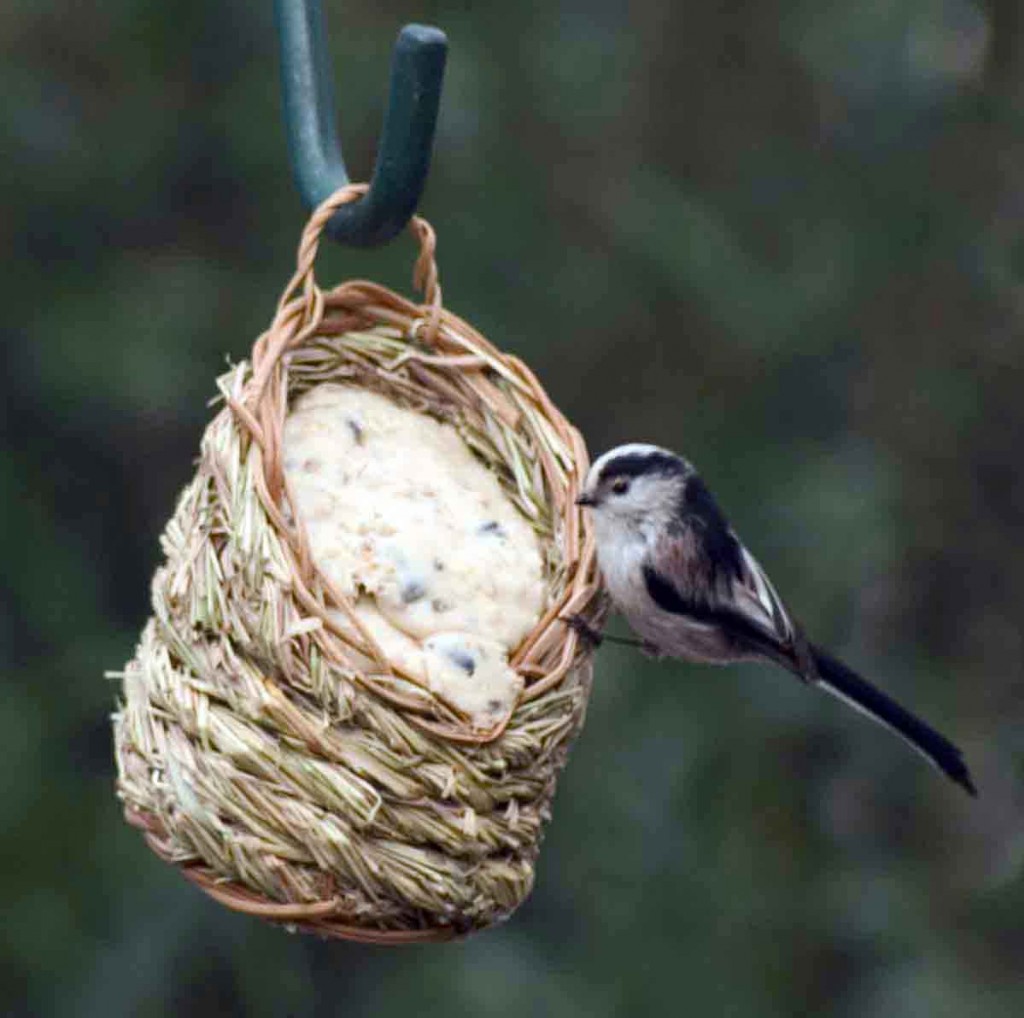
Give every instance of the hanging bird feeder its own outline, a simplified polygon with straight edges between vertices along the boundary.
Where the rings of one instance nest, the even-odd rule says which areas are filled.
[[[119,791],[128,821],[141,830],[152,849],[210,895],[233,909],[320,934],[387,943],[449,939],[506,918],[528,894],[559,771],[583,719],[591,678],[590,647],[565,620],[575,616],[597,626],[602,614],[592,536],[574,501],[589,464],[584,444],[522,361],[501,351],[442,305],[432,228],[413,214],[425,181],[443,70],[446,40],[438,30],[409,25],[399,36],[381,148],[371,186],[349,184],[335,135],[319,5],[279,0],[285,113],[300,191],[315,208],[299,244],[297,267],[250,356],[218,380],[223,406],[203,435],[197,473],[182,494],[161,541],[166,559],[152,580],[152,616],[124,673],[123,704],[114,719]],[[323,233],[349,245],[379,245],[409,225],[419,246],[414,275],[419,303],[365,280],[323,287],[313,266]]]

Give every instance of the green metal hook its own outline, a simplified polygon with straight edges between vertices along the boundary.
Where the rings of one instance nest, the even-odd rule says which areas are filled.
[[[400,30],[393,53],[389,93],[378,152],[368,194],[337,211],[325,230],[335,241],[352,246],[378,246],[387,242],[404,229],[417,208],[428,174],[447,50],[447,36],[435,27],[411,24]],[[304,203],[311,210],[349,181],[335,125],[333,90],[326,41],[326,24],[320,0],[275,0],[275,12],[280,43],[282,92],[285,123],[294,176]]]

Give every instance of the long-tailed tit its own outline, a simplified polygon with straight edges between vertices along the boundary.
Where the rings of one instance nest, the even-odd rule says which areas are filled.
[[[692,661],[720,664],[752,659],[772,660],[808,683],[817,685],[896,732],[946,775],[973,795],[977,793],[959,748],[829,654],[806,639],[758,563],[739,540],[693,466],[679,456],[653,445],[629,444],[610,450],[593,464],[577,502],[592,511],[600,567],[612,601],[651,652]]]

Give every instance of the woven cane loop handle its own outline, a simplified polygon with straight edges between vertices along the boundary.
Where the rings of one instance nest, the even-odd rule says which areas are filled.
[[[300,289],[314,304],[316,287],[314,267],[324,229],[336,211],[344,205],[365,195],[370,187],[366,184],[349,184],[330,195],[312,214],[303,232],[298,249],[296,272],[282,299],[283,304],[289,294]],[[413,268],[413,286],[423,294],[423,312],[428,324],[426,332],[420,337],[432,345],[439,327],[442,297],[436,260],[436,233],[426,220],[418,216],[413,216],[409,227],[419,245],[419,253]]]

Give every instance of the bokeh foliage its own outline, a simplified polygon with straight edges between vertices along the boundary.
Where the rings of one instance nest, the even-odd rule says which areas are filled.
[[[423,210],[438,228],[446,303],[528,360],[597,451],[627,439],[658,440],[693,458],[809,630],[933,720],[966,748],[983,794],[971,803],[883,732],[765,667],[721,671],[646,662],[621,649],[603,650],[587,728],[564,775],[533,898],[508,925],[461,945],[389,951],[296,938],[221,910],[160,865],[122,823],[114,797],[108,717],[117,689],[100,676],[129,657],[144,616],[159,532],[188,474],[218,370],[262,329],[290,269],[303,213],[291,184],[281,129],[271,4],[6,1],[0,9],[0,242],[3,246],[3,539],[0,1000],[7,1014],[459,1015],[794,1015],[1009,1016],[1024,1013],[1022,853],[1024,482],[1019,455],[1024,426],[1024,57],[1019,4],[970,0],[698,4],[563,0],[541,5],[328,1],[346,155],[354,172],[370,168],[392,36],[407,19],[440,24],[452,46],[435,163]],[[400,241],[379,252],[327,251],[324,277],[371,276],[405,290],[412,245]]]

